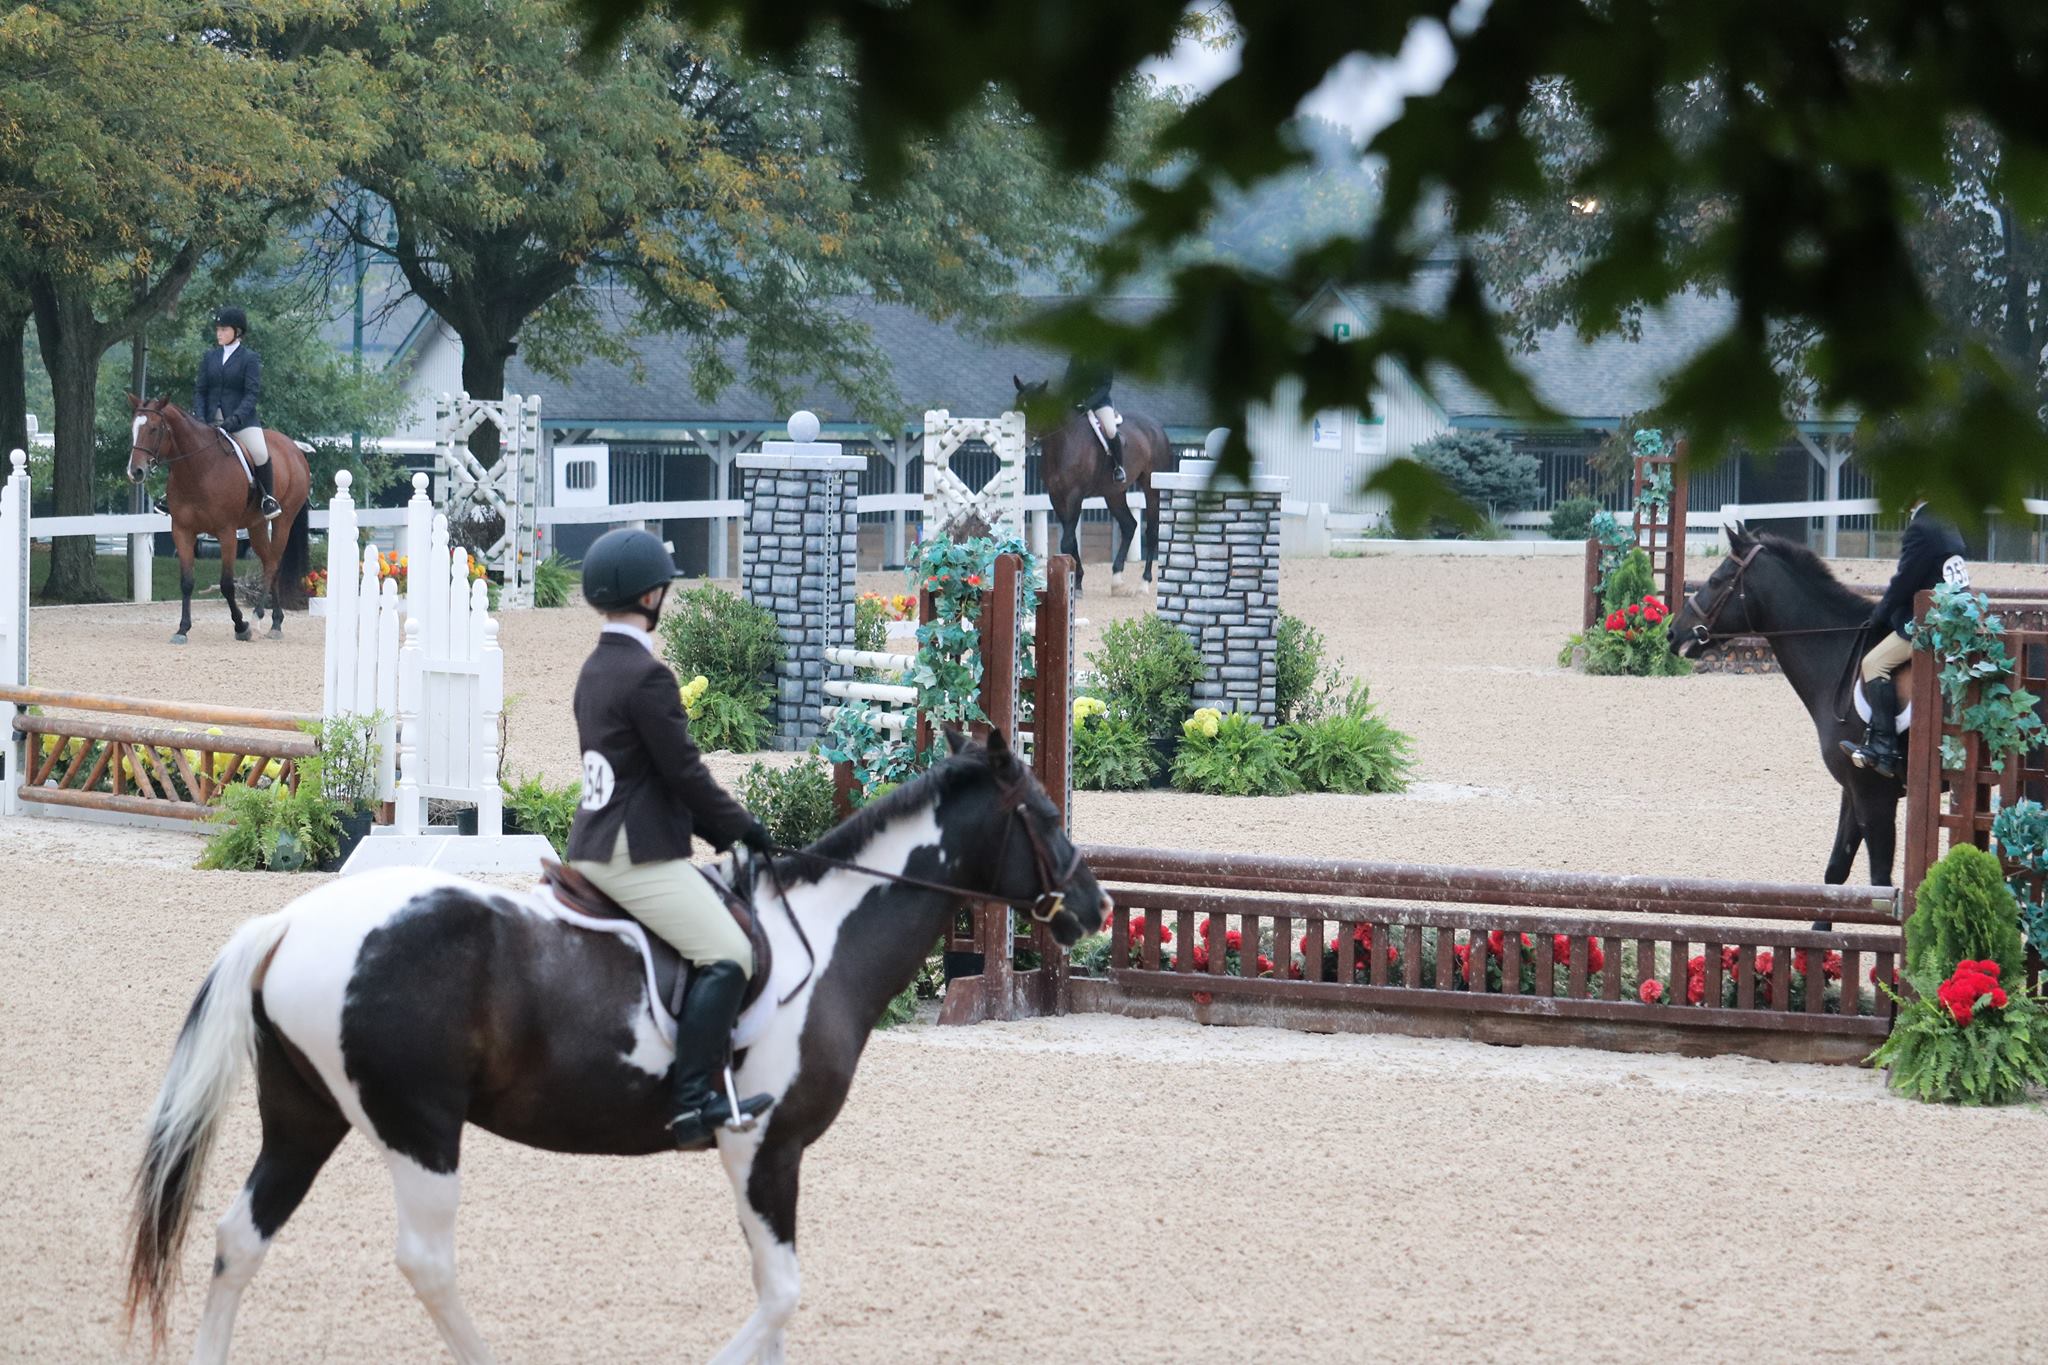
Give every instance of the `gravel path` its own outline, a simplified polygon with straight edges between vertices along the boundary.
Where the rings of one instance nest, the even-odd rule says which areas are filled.
[[[915,1026],[875,1038],[847,1109],[806,1170],[803,1218],[805,1289],[791,1353],[812,1361],[1350,1360],[1449,1351],[1481,1358],[1612,1360],[1825,1354],[1857,1358],[2048,1359],[2048,1307],[2029,1268],[2048,1259],[2048,1198],[2036,1173],[2048,1130],[2039,1107],[1980,1114],[1896,1102],[1869,1072],[1360,1036],[1322,1037],[1081,1016],[957,1031]],[[1080,797],[1076,821],[1085,840],[1613,871],[1817,879],[1835,804],[1805,716],[1782,679],[1599,680],[1559,672],[1554,651],[1576,613],[1576,561],[1372,560],[1289,563],[1282,592],[1418,743],[1418,787],[1406,796],[1229,801],[1158,794]],[[117,1321],[121,1216],[139,1128],[193,989],[233,926],[309,887],[311,880],[190,872],[194,839],[50,821],[0,823],[0,878],[17,889],[0,910],[0,1200],[0,1360],[124,1359]],[[466,1150],[461,1272],[471,1309],[505,1361],[705,1359],[751,1307],[744,1259],[716,1163],[549,1157],[473,1133]],[[330,1164],[244,1301],[238,1359],[356,1362],[440,1361],[440,1344],[392,1263],[389,1188],[366,1143],[350,1141]],[[184,650],[165,645],[175,606],[37,610],[31,672],[37,684],[286,707],[318,706],[319,637],[297,618],[283,644],[231,645],[224,622],[205,617]],[[566,778],[576,770],[566,696],[591,630],[580,612],[505,618],[512,768]],[[217,1217],[254,1156],[254,1105],[246,1087],[207,1182],[202,1218]],[[188,1350],[211,1244],[203,1233],[190,1246],[171,1353]],[[1144,601],[1096,593],[1083,604],[1082,648]],[[1990,584],[2048,583],[2040,570],[1992,567]],[[1850,565],[1843,576],[1871,582],[1884,566]]]

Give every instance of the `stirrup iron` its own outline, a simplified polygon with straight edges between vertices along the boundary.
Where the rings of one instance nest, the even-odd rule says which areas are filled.
[[[729,1131],[742,1134],[752,1131],[758,1124],[758,1116],[743,1112],[737,1097],[735,1079],[730,1064],[723,1068],[722,1073],[729,1115],[722,1126]]]

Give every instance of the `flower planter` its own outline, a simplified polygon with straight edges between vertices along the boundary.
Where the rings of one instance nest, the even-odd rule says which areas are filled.
[[[333,857],[319,866],[321,871],[338,871],[356,848],[369,833],[375,822],[375,810],[366,810],[343,815],[340,819],[340,833],[337,850]]]
[[[1149,785],[1153,789],[1163,789],[1171,786],[1171,768],[1179,743],[1179,736],[1172,734],[1153,736],[1151,743],[1159,763],[1158,771],[1153,775]]]

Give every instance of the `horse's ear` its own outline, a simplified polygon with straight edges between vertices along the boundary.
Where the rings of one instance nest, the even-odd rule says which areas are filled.
[[[1726,536],[1731,553],[1742,553],[1749,549],[1753,541],[1753,537],[1743,522],[1737,521],[1726,528]]]
[[[140,412],[143,406],[142,401],[136,394],[131,392],[126,395],[131,407],[131,412]]]
[[[986,745],[989,756],[991,769],[1000,777],[1007,777],[1016,766],[1016,757],[1001,728],[992,728]]]
[[[964,732],[956,726],[945,726],[942,732],[944,740],[950,753],[957,755],[967,746],[968,740]]]
[[[1013,384],[1017,393],[1021,395],[1026,388],[1025,382],[1017,375],[1013,371]]]

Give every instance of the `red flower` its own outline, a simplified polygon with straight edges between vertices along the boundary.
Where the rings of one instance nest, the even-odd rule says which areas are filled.
[[[1767,949],[1756,953],[1754,958],[1755,972],[1758,976],[1767,976],[1771,974],[1774,964],[1774,954]]]
[[[965,580],[968,585],[972,587],[979,587],[982,581],[980,574],[972,574],[967,576]]]
[[[1234,929],[1226,931],[1225,938],[1226,950],[1231,951],[1237,951],[1241,949],[1242,941],[1241,931]]]
[[[1991,1008],[2003,1008],[2008,998],[1999,983],[2000,964],[1993,960],[1981,962],[1965,961],[1959,963],[1949,979],[1938,988],[1937,997],[1943,1007],[1947,1008],[1959,1026],[1968,1026],[1972,1019],[1974,1008],[1988,1001]]]
[[[1467,944],[1455,944],[1452,951],[1457,962],[1460,978],[1469,984],[1471,979],[1471,966],[1470,962],[1471,946]]]
[[[1623,630],[1626,623],[1623,614],[1618,610],[1609,615],[1604,624],[1604,628],[1611,632],[1617,632]]]
[[[1627,615],[1631,617],[1637,616],[1643,614],[1643,609],[1640,605],[1632,604],[1626,608]]]
[[[1664,992],[1664,988],[1661,982],[1655,979],[1650,979],[1642,982],[1639,988],[1639,997],[1644,1003],[1655,1004],[1661,1002]]]
[[[1129,922],[1128,929],[1130,938],[1134,941],[1142,941],[1145,934],[1145,921],[1142,915],[1133,915]],[[1170,926],[1162,923],[1159,930],[1159,940],[1161,944],[1171,943],[1173,939],[1173,932]]]
[[[1193,949],[1193,964],[1196,971],[1205,971],[1209,968],[1210,959],[1208,951],[1204,943],[1198,940]]]
[[[1825,954],[1822,960],[1822,971],[1824,978],[1830,980],[1839,979],[1842,969],[1841,952],[1831,950]],[[1808,971],[1808,956],[1805,949],[1795,949],[1792,958],[1794,970],[1803,975]]]
[[[1274,962],[1263,953],[1256,956],[1256,967],[1258,975],[1270,975],[1274,970]]]

